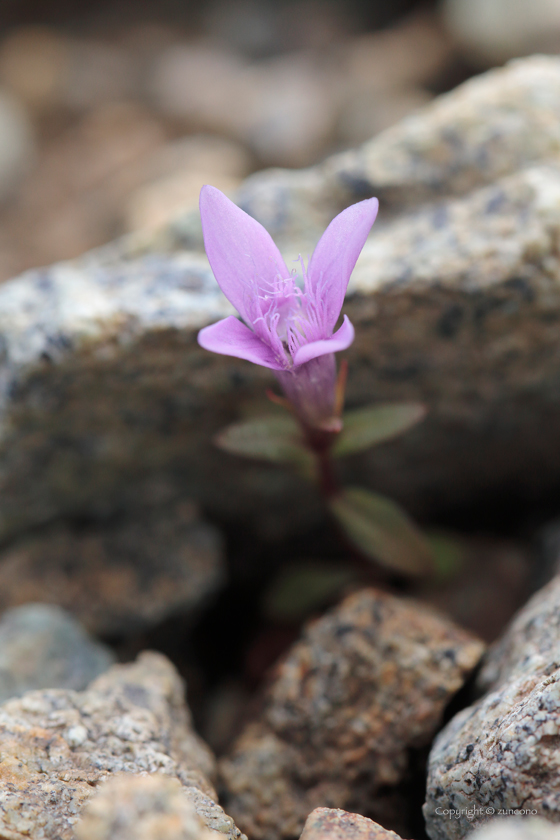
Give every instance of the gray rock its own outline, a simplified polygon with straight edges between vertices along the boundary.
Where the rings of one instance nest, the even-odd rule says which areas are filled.
[[[560,59],[543,57],[524,60],[472,80],[363,146],[308,170],[264,172],[245,181],[237,200],[269,228],[290,259],[309,252],[325,224],[342,207],[376,191],[382,199],[382,213],[355,271],[347,300],[347,312],[356,324],[357,339],[350,351],[349,405],[378,400],[421,400],[429,407],[428,419],[409,434],[349,463],[345,477],[396,497],[417,515],[431,516],[449,506],[468,504],[481,490],[531,496],[555,485],[560,467],[560,358],[556,333],[560,310],[560,268],[556,245],[560,221]],[[107,515],[126,505],[127,489],[149,476],[172,477],[183,494],[201,501],[206,509],[270,536],[309,527],[322,516],[313,492],[279,469],[242,461],[214,450],[211,436],[226,424],[253,411],[266,412],[266,401],[256,404],[272,377],[264,368],[202,351],[196,344],[197,329],[233,311],[216,286],[200,246],[196,217],[187,215],[154,237],[128,238],[76,261],[31,272],[0,287],[0,540],[7,541],[33,526],[61,517]]]
[[[0,709],[0,833],[13,840],[31,836],[54,840],[71,840],[81,811],[100,783],[117,774],[158,774],[178,780],[204,823],[232,840],[238,840],[240,833],[216,803],[216,795],[210,780],[214,771],[214,757],[191,728],[189,713],[184,701],[184,687],[172,664],[160,654],[145,652],[132,664],[114,666],[82,692],[58,689],[29,692],[21,698],[8,701]]]
[[[33,689],[50,688],[65,688],[81,690],[113,664],[114,657],[110,649],[89,637],[78,622],[57,606],[36,603],[8,610],[0,619],[0,703]]]
[[[520,677],[536,675],[549,676],[560,668],[560,576],[556,576],[542,589],[533,596],[511,623],[506,633],[489,650],[478,678],[479,689],[486,692],[495,690],[509,681]]]
[[[504,635],[490,650],[479,678],[479,686],[487,692],[478,702],[456,715],[437,737],[430,755],[426,802],[424,809],[428,833],[433,840],[458,840],[489,820],[493,814],[520,811],[544,815],[553,822],[560,822],[557,742],[560,735],[560,578],[556,577],[521,610]],[[453,818],[448,818],[449,810],[453,810]]]
[[[408,770],[408,748],[427,745],[441,719],[445,705],[462,684],[484,650],[481,642],[427,607],[367,588],[354,594],[306,628],[303,635],[277,667],[264,701],[261,717],[247,726],[220,765],[227,807],[240,827],[256,840],[276,840],[298,836],[310,811],[319,806],[343,808],[376,817],[384,805],[382,791],[396,786]]]
[[[133,513],[114,522],[94,522],[87,527],[75,528],[59,524],[44,529],[40,534],[18,541],[0,553],[0,610],[37,599],[60,605],[76,616],[92,632],[103,635],[125,635],[144,630],[172,614],[193,614],[220,585],[225,574],[222,541],[216,529],[199,519],[195,506],[188,500],[171,498],[157,504],[135,507]],[[81,689],[85,685],[67,686]]]

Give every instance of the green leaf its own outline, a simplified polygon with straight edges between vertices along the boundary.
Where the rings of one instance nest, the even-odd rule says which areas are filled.
[[[294,464],[309,470],[313,468],[313,457],[306,448],[297,422],[289,415],[272,416],[236,423],[222,430],[215,438],[216,445],[223,450],[236,455],[277,463]]]
[[[426,575],[433,572],[433,560],[430,546],[421,533],[402,509],[390,499],[361,488],[346,488],[330,501],[330,508],[335,517],[353,543],[369,557],[392,570],[407,575]]]
[[[290,623],[296,623],[304,619],[314,611],[327,605],[331,599],[337,595],[343,587],[355,578],[354,570],[332,563],[324,563],[312,561],[306,561],[283,569],[270,585],[264,596],[262,607],[265,616],[270,619]]]
[[[427,536],[432,552],[433,562],[438,579],[445,580],[454,576],[463,566],[465,562],[467,552],[463,544],[456,538],[444,532],[430,532]]]
[[[344,427],[332,450],[334,456],[338,457],[361,451],[370,447],[388,440],[401,434],[423,419],[426,413],[425,407],[418,403],[396,403],[392,404],[380,404],[347,412],[343,415]]]

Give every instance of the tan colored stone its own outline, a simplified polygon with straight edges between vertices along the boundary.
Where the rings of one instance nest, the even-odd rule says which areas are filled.
[[[219,840],[223,835],[209,829],[196,811],[192,802],[177,779],[156,774],[148,776],[138,776],[130,774],[118,775],[103,783],[93,797],[87,801],[82,817],[75,827],[76,840]]]
[[[197,206],[201,187],[205,184],[211,184],[227,193],[233,193],[250,170],[251,166],[249,155],[240,144],[215,135],[191,135],[169,144],[154,154],[146,168],[146,182],[129,196],[125,210],[125,226],[131,231],[155,231],[168,223],[183,210],[191,206]]]
[[[358,814],[350,813],[340,809],[316,808],[307,818],[300,840],[400,840],[399,835],[384,828],[376,822]]]
[[[23,27],[12,32],[0,43],[0,79],[15,95],[32,108],[42,110],[60,105],[64,84],[70,69],[72,51],[70,42],[59,32],[45,27]]]
[[[425,606],[368,589],[355,593],[307,627],[301,640],[296,643],[277,667],[258,720],[248,725],[220,765],[229,810],[247,835],[262,840],[297,837],[309,812],[316,807],[346,808],[375,816],[379,789],[397,785],[407,770],[409,748],[427,744],[439,724],[445,706],[481,657],[483,643]]]
[[[213,755],[191,729],[189,713],[184,701],[184,686],[173,666],[160,654],[144,652],[134,664],[114,666],[82,692],[57,689],[30,692],[0,707],[0,833],[10,840],[22,840],[30,834],[52,840],[71,840],[80,812],[99,784],[115,774],[159,773],[178,780],[204,822],[234,840],[240,837],[239,831],[216,803],[216,796],[210,778],[214,770]]]

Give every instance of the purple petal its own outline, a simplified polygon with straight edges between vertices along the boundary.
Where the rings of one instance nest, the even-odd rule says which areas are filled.
[[[321,302],[322,321],[326,334],[331,333],[339,316],[350,277],[358,258],[377,215],[379,202],[375,197],[352,205],[335,217],[326,230],[315,248],[308,267],[308,282],[312,297]]]
[[[234,316],[230,316],[201,330],[198,335],[198,343],[205,349],[220,354],[234,356],[274,370],[283,370],[284,366],[277,361],[270,347],[262,342],[246,325],[242,323]]]
[[[355,334],[354,328],[347,316],[345,314],[342,326],[329,338],[312,342],[303,346],[298,349],[293,358],[294,366],[302,364],[320,356],[344,350],[352,344]]]
[[[218,189],[207,185],[202,188],[200,195],[200,209],[205,249],[216,280],[225,295],[238,311],[247,323],[253,324],[257,315],[256,302],[258,295],[270,295],[273,291],[278,274],[287,279],[290,274],[278,249],[267,231],[255,220],[239,208]]]

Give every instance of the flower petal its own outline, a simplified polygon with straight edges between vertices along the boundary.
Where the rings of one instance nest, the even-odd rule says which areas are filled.
[[[274,370],[283,370],[285,366],[278,362],[269,346],[264,343],[244,324],[234,316],[230,316],[214,324],[204,328],[198,333],[198,342],[203,348],[219,354],[234,356]]]
[[[342,307],[350,276],[377,215],[379,202],[375,197],[352,205],[336,216],[329,225],[315,248],[308,267],[308,283],[312,297],[320,303],[318,310],[322,313],[321,318],[326,335],[330,334],[334,328]]]
[[[302,364],[320,356],[340,351],[345,349],[351,345],[354,340],[355,333],[354,328],[347,316],[345,314],[342,326],[331,337],[304,345],[298,349],[293,358],[294,366]]]
[[[202,188],[200,195],[200,210],[205,248],[212,269],[219,286],[247,323],[253,325],[258,314],[256,304],[258,296],[271,295],[278,275],[288,279],[290,274],[279,251],[269,234],[259,223],[238,207],[216,188],[207,185]]]

